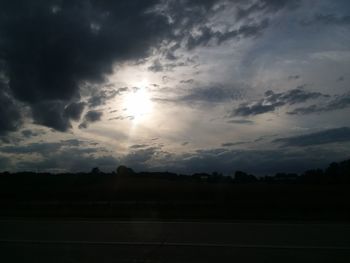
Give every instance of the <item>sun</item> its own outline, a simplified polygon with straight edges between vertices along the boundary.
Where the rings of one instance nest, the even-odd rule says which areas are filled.
[[[147,87],[143,86],[143,87],[135,89],[135,90],[131,92],[127,95],[126,96],[124,100],[124,107],[127,115],[134,120],[139,120],[144,116],[151,113],[153,108],[153,104],[149,93],[147,89]]]

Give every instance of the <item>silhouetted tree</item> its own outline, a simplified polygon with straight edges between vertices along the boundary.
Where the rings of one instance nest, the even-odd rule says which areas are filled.
[[[191,176],[193,180],[200,182],[207,182],[209,179],[210,175],[206,173],[196,173]]]
[[[123,165],[122,165],[118,167],[117,170],[117,175],[120,176],[131,176],[135,174],[135,173],[132,169],[127,167]]]
[[[331,163],[325,172],[326,176],[330,182],[337,183],[350,183],[350,160],[346,160],[339,163],[334,163],[336,162]]]
[[[92,167],[91,174],[92,174],[96,175],[101,173],[100,169],[98,167],[94,167],[93,169]]]
[[[248,174],[244,172],[240,171],[236,171],[235,174],[234,181],[238,183],[249,183],[256,182],[257,180],[257,179],[254,175]]]
[[[223,177],[223,175],[222,174],[215,171],[208,177],[208,182],[213,183],[217,183],[222,181]]]
[[[318,184],[324,181],[324,175],[323,170],[319,169],[311,169],[313,170],[308,170],[303,173],[299,178],[299,182],[300,181],[304,183]]]

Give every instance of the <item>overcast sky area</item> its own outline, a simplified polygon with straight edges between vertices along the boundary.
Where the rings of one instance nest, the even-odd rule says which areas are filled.
[[[350,158],[350,2],[346,0],[228,0],[127,0],[123,1],[101,0],[46,0],[28,1],[6,0],[0,2],[0,171],[36,171],[65,172],[89,171],[96,166],[108,173],[123,163],[137,171],[148,170],[187,173],[216,171],[229,174],[238,169],[261,175],[278,172],[300,172],[310,168],[325,167],[331,162]]]

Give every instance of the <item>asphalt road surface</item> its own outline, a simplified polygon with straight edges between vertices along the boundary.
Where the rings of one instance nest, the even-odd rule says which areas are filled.
[[[303,223],[251,222],[178,222],[135,221],[43,220],[1,219],[0,224],[0,262],[7,262],[143,262],[271,262],[350,262],[350,224]]]

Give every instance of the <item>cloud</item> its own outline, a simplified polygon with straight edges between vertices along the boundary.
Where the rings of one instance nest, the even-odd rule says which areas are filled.
[[[38,136],[45,134],[45,132],[41,130],[36,130],[24,129],[26,130],[22,130],[21,133],[25,138],[30,138]]]
[[[287,113],[291,115],[302,115],[332,111],[344,109],[350,107],[350,94],[345,94],[341,96],[337,96],[328,102],[323,104],[319,105],[314,104],[306,107],[300,107],[288,112]]]
[[[158,60],[160,59],[156,59],[151,66],[148,67],[148,70],[155,72],[171,71],[175,68],[178,67],[182,67],[188,65],[189,65],[190,62],[188,60],[186,61],[182,61],[178,60],[177,62],[166,63],[162,63]]]
[[[135,117],[130,115],[128,116],[124,116],[121,115],[107,119],[110,121],[113,120],[131,120],[135,119]]]
[[[119,164],[119,161],[114,157],[110,155],[96,155],[95,152],[82,149],[75,148],[71,149],[67,148],[57,153],[47,156],[41,160],[37,161],[33,161],[25,160],[16,162],[16,163],[13,169],[21,171],[26,170],[44,172],[42,171],[57,172],[89,172],[94,167],[99,167],[103,171],[108,172],[115,171]]]
[[[10,167],[11,163],[11,162],[10,158],[5,157],[0,155],[0,172],[4,171],[8,168]]]
[[[243,95],[241,90],[236,88],[222,85],[218,84],[212,84],[214,85],[203,87],[193,88],[190,92],[190,93],[179,99],[182,101],[199,101],[216,103],[219,102],[234,100],[240,99]]]
[[[99,84],[105,80],[105,75],[112,72],[114,63],[140,59],[146,57],[151,49],[159,44],[161,40],[167,38],[171,32],[167,18],[163,15],[151,10],[159,1],[93,1],[89,2],[81,1],[60,1],[55,4],[51,1],[42,1],[37,2],[15,1],[2,1],[0,5],[0,27],[1,71],[8,80],[8,85],[15,99],[27,104],[32,111],[34,122],[61,131],[65,131],[70,128],[69,118],[63,118],[65,108],[69,103],[79,101],[81,85],[87,82]],[[3,131],[16,129],[15,115],[6,125],[2,124]],[[78,119],[76,114],[71,118]],[[45,113],[46,108],[50,113]]]
[[[322,97],[329,97],[329,95],[326,95],[319,92],[312,92],[304,90],[302,86],[292,89],[286,92],[276,93],[270,90],[265,92],[264,98],[254,102],[250,103],[244,103],[240,104],[237,108],[233,110],[230,116],[232,117],[237,116],[243,116],[256,115],[274,111],[278,108],[287,105],[291,105],[305,102],[312,99],[316,99]]]
[[[75,143],[64,141],[59,143],[45,144],[41,145],[35,144],[29,144],[27,148],[21,146],[17,149],[13,146],[6,151],[9,153],[2,151],[3,147],[0,150],[1,154],[10,154],[20,152],[27,154],[32,154],[32,150],[40,154],[41,159],[35,161],[18,158],[13,158],[12,163],[7,156],[0,155],[0,164],[3,160],[3,169],[11,170],[52,171],[56,170],[76,172],[83,171],[90,171],[92,167],[98,167],[105,171],[114,171],[118,165],[125,164],[139,171],[143,170],[170,171],[181,173],[208,172],[216,171],[231,174],[237,170],[241,170],[262,175],[270,174],[282,171],[287,172],[301,172],[307,169],[323,167],[333,161],[342,160],[350,151],[316,147],[312,145],[314,147],[302,147],[290,152],[286,147],[273,150],[232,150],[225,148],[217,148],[201,149],[194,152],[179,154],[173,154],[162,151],[160,147],[150,147],[142,149],[137,149],[129,154],[117,158],[108,154],[103,148],[86,148],[82,147],[83,142],[79,142],[81,147],[68,146]]]
[[[1,82],[0,84],[0,137],[5,135],[9,132],[17,130],[22,124],[22,117],[17,105],[15,103],[11,97],[1,88]]]
[[[164,64],[156,63],[149,69],[159,71],[187,64],[179,60],[175,53],[180,49],[189,50],[212,43],[216,45],[231,39],[238,39],[258,36],[269,26],[272,14],[290,6],[292,1],[275,1],[271,0],[249,1],[227,1],[215,0],[191,1],[187,0],[113,1],[87,1],[80,0],[72,1],[42,1],[36,2],[15,0],[0,2],[0,28],[1,42],[0,73],[4,76],[12,97],[27,106],[32,113],[33,122],[63,132],[72,128],[71,121],[79,120],[82,109],[81,96],[86,86],[94,86],[96,91],[100,89],[117,64],[131,61],[141,63],[155,51],[159,53],[163,52],[166,59],[174,62]],[[217,27],[214,17],[226,10],[225,5],[239,10],[227,24]],[[5,123],[1,123],[0,132],[6,133],[17,129],[20,125],[20,116],[12,113]],[[90,108],[102,105],[116,94],[108,94],[103,92],[95,92],[88,102]],[[256,15],[256,19],[251,19],[251,15]]]
[[[234,146],[246,144],[251,142],[247,141],[241,141],[239,142],[234,142],[224,143],[220,146],[225,147],[229,147]]]
[[[7,160],[2,167],[14,171],[51,171],[55,172],[60,171],[68,171],[73,172],[90,171],[92,167],[98,166],[104,170],[111,171],[116,169],[118,162],[115,157],[108,155],[108,151],[106,149],[99,147],[91,147],[91,143],[89,142],[76,139],[69,139],[56,142],[46,142],[32,143],[24,145],[18,145],[0,146],[0,164],[2,159]],[[36,156],[34,160],[30,156],[34,154]],[[17,155],[24,155],[23,158]]]
[[[284,146],[303,146],[301,147],[307,146],[318,145],[332,143],[346,142],[350,142],[350,127],[342,127],[340,128],[336,128],[308,134],[291,137],[289,137],[276,139],[272,142],[280,143]]]
[[[64,148],[67,148],[83,146],[85,142],[75,139],[72,139],[68,140],[62,140],[59,142],[54,142],[46,143],[42,142],[36,143],[32,143],[25,145],[16,145],[4,146],[0,147],[0,152],[2,153],[13,154],[31,154],[35,153],[44,156],[55,154]],[[83,148],[80,150],[88,150],[89,152],[94,151],[96,151],[96,148]]]
[[[147,144],[134,144],[136,145],[132,145],[128,148],[133,149],[137,149],[149,147],[148,146]]]
[[[341,76],[335,81],[340,82],[344,81],[345,77],[344,79],[344,76]]]
[[[194,79],[188,79],[186,80],[181,80],[180,83],[183,84],[193,84],[194,83]]]
[[[32,115],[35,124],[43,125],[54,129],[62,132],[66,131],[72,127],[71,120],[79,120],[84,107],[84,103],[72,103],[67,105],[63,102],[58,100],[59,101],[45,101],[38,103],[32,105]]]
[[[89,127],[88,126],[90,122],[91,123],[95,122],[100,121],[103,114],[104,113],[100,111],[90,110],[85,114],[83,122],[82,122],[79,126],[80,129]]]
[[[121,164],[127,165],[138,171],[146,170],[167,171],[182,173],[209,172],[215,171],[222,172],[226,174],[232,174],[237,170],[241,170],[259,175],[272,174],[278,172],[301,172],[311,168],[321,168],[326,166],[330,162],[344,159],[344,156],[350,152],[336,151],[334,149],[310,148],[305,147],[296,152],[290,152],[285,149],[269,150],[231,150],[219,148],[217,149],[203,149],[192,153],[180,154],[176,155],[163,152],[158,148],[149,148],[134,152],[120,158],[117,158],[106,153],[103,154],[99,153],[99,149],[91,150],[79,148],[63,148],[59,151],[47,155],[43,155],[41,160],[32,161],[19,159],[13,160],[12,165],[9,158],[0,156],[0,163],[4,169],[11,170],[52,171],[69,171],[74,172],[89,171],[94,167],[98,167],[102,170],[107,172],[114,171]]]
[[[308,20],[305,20],[300,23],[305,26],[309,26],[314,24],[331,25],[336,25],[340,26],[345,25],[349,25],[350,23],[350,15],[345,15],[327,14],[315,14],[314,17]]]
[[[272,105],[274,104],[264,105],[260,103],[262,102],[257,102],[259,103],[254,103],[249,105],[247,104],[240,104],[240,106],[236,109],[234,111],[231,115],[231,117],[236,116],[242,116],[257,115],[265,113],[274,111],[275,110],[277,106],[283,106],[279,104]]]
[[[237,1],[233,2],[227,1],[210,1],[207,6],[201,9],[195,8],[181,9],[181,5],[170,5],[171,12],[173,20],[182,22],[184,39],[186,39],[186,47],[190,50],[200,46],[216,45],[232,39],[236,39],[252,37],[258,37],[269,26],[272,15],[277,12],[285,8],[297,7],[300,1],[292,1],[288,0],[282,1],[260,0],[262,1]],[[230,14],[235,22],[233,29],[231,24],[226,26],[225,30],[209,26],[207,21],[203,21],[203,14],[205,13],[207,17],[214,16],[216,10],[220,11],[231,8],[233,6],[236,10],[235,14]],[[181,14],[185,15],[188,20],[184,20]],[[212,8],[219,5],[221,5],[221,8]],[[254,15],[254,19],[250,18]]]
[[[112,99],[124,92],[128,91],[129,90],[128,87],[124,87],[116,90],[104,90],[96,91],[96,94],[95,94],[89,98],[88,103],[89,107],[93,108],[98,106],[105,105],[107,101]]]
[[[335,149],[313,148],[309,148],[305,147],[296,151],[288,151],[288,149],[282,148],[275,150],[238,150],[208,149],[184,155],[179,155],[167,158],[167,162],[163,162],[163,170],[175,171],[183,173],[208,172],[216,171],[232,175],[237,170],[241,170],[259,175],[273,174],[277,172],[302,172],[311,168],[323,168],[330,162],[344,159],[344,156],[350,153],[350,151],[336,151]]]
[[[79,121],[82,113],[85,107],[85,103],[83,102],[74,102],[66,106],[66,107],[64,111],[65,116],[66,116],[71,119],[77,121]]]
[[[41,155],[44,156],[54,153],[61,149],[63,145],[62,143],[58,143],[54,142],[56,143],[32,143],[27,145],[17,146],[6,146],[0,147],[0,152],[4,153],[13,154],[31,154],[36,153]]]
[[[254,124],[254,122],[250,120],[242,119],[232,119],[234,120],[229,120],[228,123],[239,124],[245,124],[249,125]]]
[[[159,152],[160,148],[158,147],[149,147],[147,148],[136,148],[136,149],[125,156],[121,158],[122,162],[127,165],[134,167],[136,168],[134,169],[145,169],[150,165],[149,162],[156,157]]]
[[[171,22],[174,30],[174,39],[177,44],[171,43],[165,52],[165,57],[170,60],[178,58],[174,54],[177,49],[183,47],[188,50],[192,50],[198,47],[218,45],[229,40],[238,40],[243,38],[258,37],[269,25],[273,15],[283,9],[288,9],[298,6],[299,1],[292,1],[288,0],[282,1],[267,0],[253,1],[226,1],[218,0],[196,1],[185,0],[183,1],[169,0],[171,1],[163,1],[158,9],[167,16]],[[219,15],[224,16],[229,16],[231,19],[223,21],[217,25],[216,20]],[[160,63],[156,63],[151,69],[162,72],[163,68]],[[232,10],[228,15],[224,10]]]
[[[289,77],[288,75],[288,80],[295,80],[300,79],[300,75],[290,75]]]
[[[184,94],[173,98],[153,98],[153,100],[163,102],[168,102],[183,103],[191,105],[194,103],[202,103],[203,105],[207,105],[212,103],[216,103],[225,102],[229,101],[242,99],[244,95],[244,90],[233,86],[226,85],[215,83],[205,86],[198,86],[187,89],[182,92]]]
[[[159,60],[160,59],[158,59],[154,61],[152,65],[148,67],[148,70],[155,72],[160,72],[164,70],[164,67]]]
[[[199,46],[207,46],[212,43],[215,44],[220,44],[231,39],[236,38],[238,39],[241,38],[255,37],[260,35],[269,25],[269,19],[265,19],[257,23],[255,22],[251,24],[243,25],[237,29],[225,32],[215,31],[213,29],[206,26],[201,26],[203,27],[196,29],[200,32],[195,35],[190,35],[187,41],[187,49],[191,50]]]
[[[236,14],[237,20],[240,20],[245,19],[249,17],[253,14],[260,13],[273,13],[285,8],[289,9],[293,9],[299,6],[300,2],[299,0],[294,1],[292,0],[282,0],[278,1],[272,0],[261,0],[259,1],[243,1],[241,2],[246,4],[242,6],[238,6],[237,9]]]
[[[67,140],[61,140],[60,143],[65,146],[76,147],[81,146],[86,143],[84,143],[84,142],[77,139],[71,139]]]

